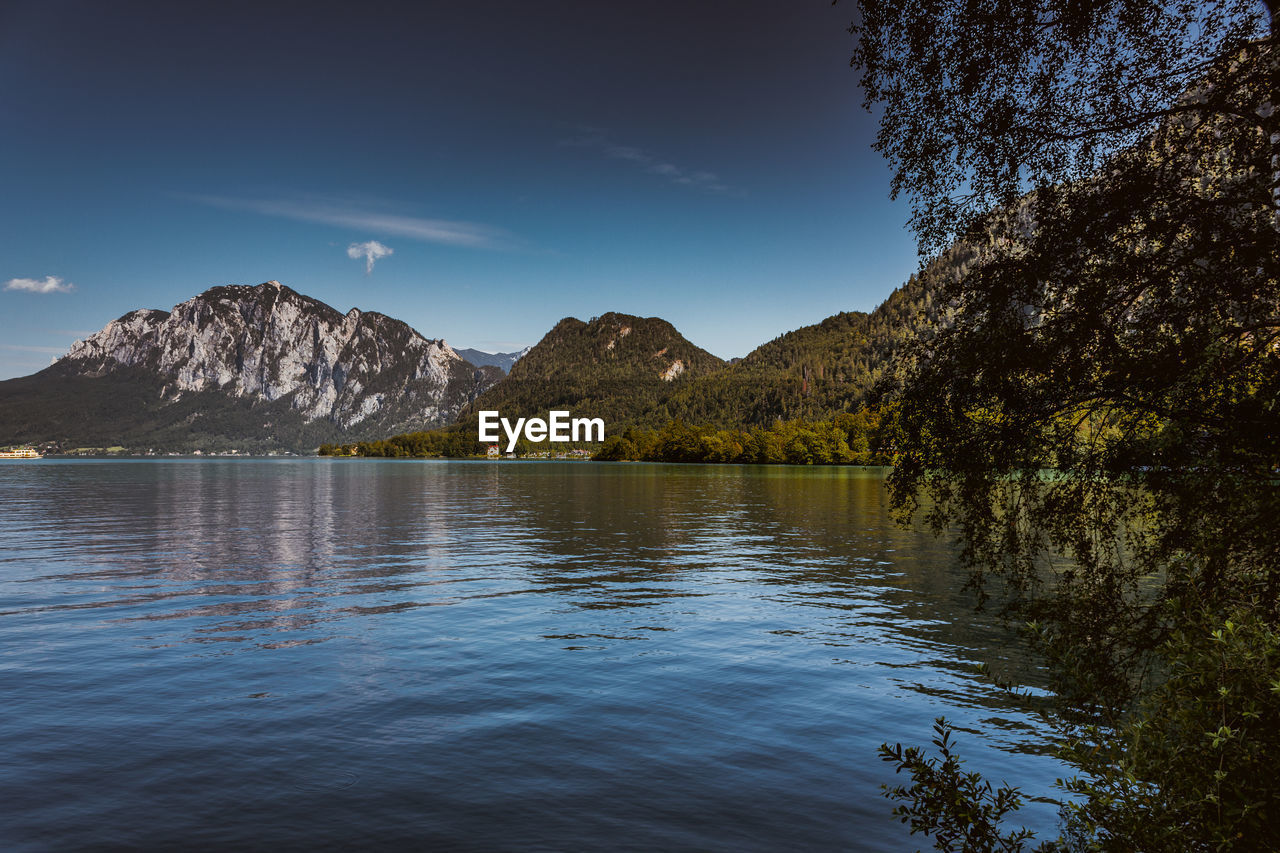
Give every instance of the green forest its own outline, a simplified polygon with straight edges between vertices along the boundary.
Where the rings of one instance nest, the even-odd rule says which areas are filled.
[[[727,429],[687,424],[675,418],[659,429],[631,427],[606,438],[602,445],[579,445],[596,448],[591,458],[597,461],[631,461],[816,465],[890,465],[898,438],[891,418],[883,418],[877,411],[865,409],[822,421],[794,420],[778,421],[767,428]],[[487,446],[477,441],[473,433],[461,428],[401,434],[378,441],[320,445],[319,455],[382,458],[472,458],[486,455]],[[513,454],[519,457],[548,452],[546,443],[531,443],[521,437]],[[558,450],[570,445],[555,445]]]
[[[475,439],[475,435],[458,429],[445,429],[399,434],[386,439],[342,444],[320,444],[318,451],[319,456],[357,456],[377,458],[429,458],[433,457],[464,458],[484,455],[486,447]]]
[[[712,463],[818,465],[891,465],[894,444],[892,430],[877,413],[865,409],[854,413],[845,413],[824,421],[793,420],[776,422],[767,428],[729,429],[690,425],[674,419],[660,429],[629,428],[620,434],[608,437],[593,458],[600,461],[634,461]]]
[[[543,416],[551,409],[565,409],[604,419],[609,430],[642,421],[655,425],[651,414],[672,389],[724,368],[723,361],[689,342],[666,320],[608,313],[585,322],[574,318],[563,319],[513,366],[508,376],[469,405],[459,420],[474,433],[478,410],[496,410],[509,418]]]

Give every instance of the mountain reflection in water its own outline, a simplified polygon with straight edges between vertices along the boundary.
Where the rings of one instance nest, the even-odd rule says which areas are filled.
[[[934,716],[956,721],[969,765],[1041,795],[1061,767],[1036,752],[1032,719],[973,674],[975,662],[990,661],[1034,684],[1036,673],[994,619],[974,614],[950,545],[892,524],[880,472],[866,469],[340,460],[48,461],[0,469],[0,674],[6,692],[0,734],[15,754],[0,770],[0,834],[8,849],[113,845],[296,848],[417,844],[452,849],[898,849],[910,843],[878,789],[895,777],[875,754],[882,740],[927,743]],[[1051,809],[1032,805],[1024,817],[1044,834],[1057,829]]]

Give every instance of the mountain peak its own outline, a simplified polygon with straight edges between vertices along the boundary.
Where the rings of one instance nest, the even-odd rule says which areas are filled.
[[[354,427],[437,426],[451,422],[462,405],[496,380],[495,371],[476,371],[442,340],[429,340],[403,322],[375,312],[352,309],[345,314],[273,280],[255,286],[227,285],[213,287],[175,306],[171,311],[141,310],[128,313],[74,346],[56,365],[60,375],[88,377],[138,370],[158,380],[171,402],[188,393],[216,392],[251,401],[284,402],[306,422],[325,420],[344,432]]]
[[[724,362],[688,341],[666,320],[609,311],[586,322],[570,316],[561,320],[511,367],[509,377],[484,394],[470,409],[496,409],[515,416],[544,414],[550,408],[586,407],[584,413],[605,418],[609,422],[625,421],[648,409],[674,386],[720,369]]]

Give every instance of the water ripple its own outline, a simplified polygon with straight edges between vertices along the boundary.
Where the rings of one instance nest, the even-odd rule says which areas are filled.
[[[10,848],[102,846],[437,846],[462,849],[567,848],[742,850],[787,848],[894,850],[908,843],[877,790],[893,776],[874,753],[881,740],[927,743],[933,716],[944,714],[961,725],[971,765],[1041,793],[1062,769],[1041,753],[1035,717],[976,676],[976,662],[993,660],[1028,684],[1039,684],[1034,662],[1021,659],[1003,626],[973,613],[950,547],[890,520],[880,474],[855,470],[626,465],[349,462],[335,460],[62,462],[0,467],[0,671],[6,693],[0,736],[18,748],[0,773]],[[1043,805],[1029,819],[1052,834],[1053,816]]]

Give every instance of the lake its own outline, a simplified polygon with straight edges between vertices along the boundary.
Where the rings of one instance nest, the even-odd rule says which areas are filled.
[[[0,463],[0,846],[9,851],[95,847],[293,849],[416,847],[441,850],[896,850],[929,844],[894,821],[879,785],[903,780],[875,754],[882,741],[927,745],[937,715],[954,721],[966,765],[1043,795],[1064,769],[1038,749],[1038,722],[975,674],[981,660],[1036,675],[995,618],[973,612],[951,544],[892,523],[882,470],[637,464],[334,460],[49,460]],[[1056,836],[1056,813],[1033,803],[1022,817],[1043,835]]]

